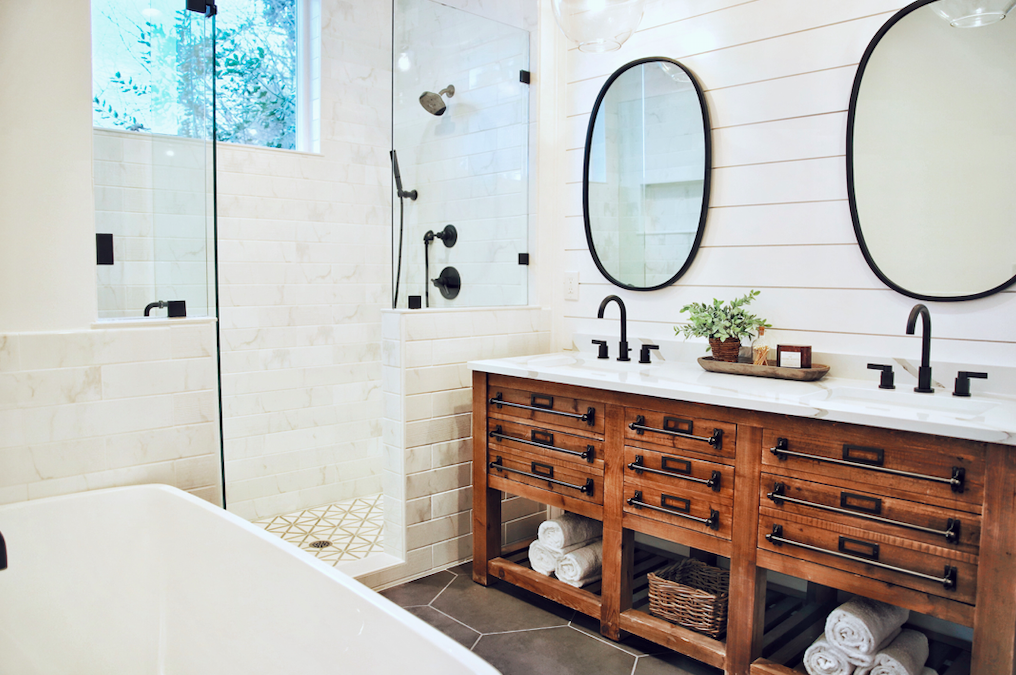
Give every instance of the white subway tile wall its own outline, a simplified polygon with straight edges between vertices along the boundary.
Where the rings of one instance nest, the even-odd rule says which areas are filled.
[[[550,350],[551,313],[545,309],[527,307],[490,309],[385,311],[382,317],[384,405],[383,434],[385,469],[385,553],[404,559],[405,564],[360,578],[375,588],[419,576],[430,570],[442,568],[471,557],[472,455],[471,423],[472,401],[471,372],[465,363],[472,360],[541,353]],[[545,506],[513,496],[506,498],[503,508],[503,536],[506,543],[532,536],[545,517]]]
[[[556,269],[580,271],[580,301],[557,304],[562,320],[559,345],[569,345],[573,334],[611,331],[595,316],[599,301],[608,294],[619,294],[628,306],[629,335],[651,339],[673,338],[673,325],[687,319],[678,310],[688,302],[735,298],[754,288],[763,291],[752,309],[772,323],[777,340],[813,346],[817,351],[913,358],[919,348],[904,332],[907,313],[916,301],[884,287],[865,263],[854,234],[847,199],[845,169],[846,117],[853,78],[864,50],[879,28],[906,3],[902,0],[857,0],[850,2],[703,0],[684,2],[649,0],[641,26],[620,51],[596,56],[569,49],[561,67],[566,81],[558,119],[565,136],[565,172],[556,186],[565,201],[565,228],[559,249],[548,253],[561,262]],[[599,89],[612,72],[637,56],[658,54],[677,59],[694,73],[706,92],[712,127],[713,170],[710,208],[702,247],[693,265],[677,284],[652,294],[631,293],[610,284],[597,271],[588,252],[582,218],[582,156],[589,115]],[[937,360],[1016,365],[1016,291],[1010,290],[985,299],[959,303],[933,303]],[[559,273],[554,276],[555,288],[564,282]]]
[[[341,3],[322,2],[320,73],[320,153],[305,153],[223,144],[218,145],[219,270],[227,508],[248,519],[263,519],[382,491],[381,426],[381,308],[388,304],[390,229],[391,7],[383,3],[355,0]]]
[[[114,265],[97,265],[99,318],[141,317],[147,304],[159,300],[186,300],[188,316],[207,316],[214,313],[212,238],[211,144],[202,140],[104,129],[93,129],[93,173],[94,177],[96,232],[113,234]],[[152,316],[166,316],[166,309],[154,310]]]
[[[221,505],[214,323],[207,320],[139,328],[117,327],[62,333],[21,333],[0,335],[0,478],[0,504],[108,487],[155,482],[173,485]]]

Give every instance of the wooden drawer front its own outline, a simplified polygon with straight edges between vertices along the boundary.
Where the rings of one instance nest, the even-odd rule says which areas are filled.
[[[848,487],[860,487],[876,493],[898,495],[902,491],[910,494],[904,498],[978,513],[983,500],[984,468],[983,454],[978,448],[945,439],[915,434],[906,434],[839,425],[814,425],[815,433],[784,433],[766,429],[763,436],[763,465],[778,474],[790,473],[829,477],[827,482]]]
[[[488,444],[491,448],[504,447],[514,450],[542,456],[556,463],[574,464],[580,467],[592,467],[600,474],[603,470],[603,441],[599,439],[584,437],[557,430],[540,428],[505,419],[492,419],[488,420]]]
[[[498,476],[508,481],[521,483],[570,498],[603,505],[603,488],[602,471],[598,472],[591,468],[584,468],[541,455],[502,448],[489,447],[488,452],[488,475]]]
[[[625,434],[626,444],[641,447],[652,447],[662,452],[695,455],[713,460],[732,463],[735,455],[736,435],[736,424],[700,418],[690,418],[668,413],[632,408],[625,408]]]
[[[952,550],[977,555],[980,535],[980,515],[958,511],[953,512],[939,507],[861,491],[836,487],[790,477],[762,473],[760,507],[822,519]]]
[[[588,401],[577,398],[547,393],[539,390],[540,383],[533,382],[533,388],[524,390],[498,386],[488,386],[488,399],[487,406],[488,416],[503,418],[513,418],[551,427],[571,429],[579,432],[602,436],[604,428],[604,406],[602,402]]]
[[[947,551],[886,536],[870,531],[812,518],[805,518],[764,508],[760,510],[759,547],[788,556],[973,605],[976,593],[976,556],[950,557]]]
[[[732,510],[730,501],[717,496],[661,486],[657,483],[647,482],[636,485],[626,482],[623,491],[625,512],[685,529],[698,531],[727,540],[731,539],[731,526]]]
[[[733,467],[696,458],[664,453],[646,449],[626,447],[624,457],[624,481],[627,486],[640,486],[647,483],[653,483],[663,490],[682,490],[720,499],[728,503],[732,502],[734,473]]]

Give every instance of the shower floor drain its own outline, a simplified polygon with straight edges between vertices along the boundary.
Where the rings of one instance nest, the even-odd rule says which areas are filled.
[[[319,540],[313,542],[309,544],[312,548],[321,549],[331,546],[333,544],[327,540]]]

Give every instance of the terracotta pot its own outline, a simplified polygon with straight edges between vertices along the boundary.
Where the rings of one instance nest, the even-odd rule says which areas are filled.
[[[729,338],[725,340],[710,338],[709,341],[713,359],[717,361],[732,362],[737,362],[741,344],[739,339],[735,338]]]

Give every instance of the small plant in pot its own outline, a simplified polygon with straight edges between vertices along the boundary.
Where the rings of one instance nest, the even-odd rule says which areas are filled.
[[[706,337],[710,343],[707,350],[711,350],[715,361],[737,362],[742,339],[746,337],[753,338],[759,327],[772,328],[768,322],[744,309],[761,293],[753,290],[744,296],[727,302],[715,298],[711,304],[703,303],[691,303],[683,307],[680,311],[689,314],[689,323],[675,327],[675,333],[690,337]]]

